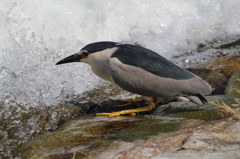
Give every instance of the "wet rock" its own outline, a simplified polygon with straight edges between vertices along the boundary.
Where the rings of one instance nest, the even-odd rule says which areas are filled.
[[[216,132],[209,132],[193,133],[185,142],[182,146],[183,149],[202,150],[222,151],[239,151],[240,149],[240,122],[237,122],[232,125],[227,127],[223,130]]]
[[[235,122],[231,121],[220,121],[227,118],[229,114],[218,110],[216,106],[209,104],[203,106],[199,106],[190,102],[174,102],[159,107],[146,115],[142,115],[126,117],[111,118],[101,117],[97,117],[93,115],[84,116],[76,118],[62,124],[57,131],[47,133],[37,137],[28,143],[21,146],[14,152],[17,157],[19,155],[23,158],[30,158],[34,157],[39,158],[71,158],[75,155],[75,158],[126,158],[147,158],[168,152],[174,153],[182,149],[183,144],[195,133],[201,133],[219,131],[230,127]],[[206,98],[210,101],[223,100],[228,104],[232,104],[234,96],[229,96],[232,98],[226,98],[226,96],[211,96]],[[234,131],[238,132],[238,128]]]
[[[189,71],[197,75],[203,79],[207,82],[212,85],[226,85],[228,81],[228,78],[226,76],[219,72],[215,70],[211,70],[206,68],[185,68]]]
[[[107,148],[112,142],[116,141],[120,141],[131,142],[140,139],[148,139],[152,136],[156,136],[160,132],[170,132],[176,130],[179,126],[180,122],[185,119],[167,118],[159,118],[155,116],[132,117],[126,117],[112,118],[89,116],[84,116],[77,119],[74,119],[64,124],[56,131],[51,133],[47,133],[37,137],[28,143],[23,145],[15,151],[15,156],[21,156],[21,158],[72,158],[74,155],[80,158],[91,158],[97,153]]]
[[[105,101],[111,99],[124,99],[127,97],[133,96],[134,94],[122,89],[122,88],[115,84],[108,82],[107,81],[104,85],[100,86],[99,87],[94,89],[90,91],[88,91],[80,95],[72,95],[71,98],[72,100],[69,102],[86,101],[96,103],[101,103],[99,102]]]
[[[114,159],[122,159],[127,158],[132,159],[145,158],[149,158],[160,154],[169,153],[173,154],[182,150],[182,148],[181,147],[185,140],[187,140],[189,136],[194,133],[207,132],[216,132],[220,130],[222,130],[229,126],[233,125],[233,122],[219,121],[213,121],[209,122],[197,120],[191,120],[187,122],[183,124],[182,124],[180,129],[176,131],[167,133],[161,133],[157,136],[149,140],[145,141],[142,140],[131,143],[127,142],[120,142],[118,146],[116,147],[109,147],[106,151],[98,153],[94,158],[101,159],[109,158]]]
[[[150,159],[228,159],[226,158],[233,159],[239,159],[240,155],[240,152],[238,151],[225,151],[221,152],[211,151],[198,151],[187,150],[183,151],[179,151],[174,153],[164,153],[164,154],[153,157]]]
[[[230,105],[236,102],[232,99],[239,96],[229,96],[221,95],[218,95],[214,96],[208,96],[206,97],[209,103],[206,104],[202,106],[200,105],[194,104],[191,102],[180,101],[178,102],[171,102],[171,103],[159,106],[152,111],[151,114],[156,115],[167,115],[175,117],[182,117],[190,119],[212,120],[217,120],[223,118],[225,118],[229,116],[229,114],[218,111],[215,111],[219,109],[219,108],[211,103],[211,102],[222,101],[229,105]]]
[[[80,145],[83,147],[89,142],[79,135],[69,134],[70,133],[56,132],[53,133],[48,133],[40,136],[34,139],[20,148],[19,151],[23,152],[25,152],[20,155],[22,159],[23,158],[44,158],[53,157],[56,152],[58,153],[55,157],[57,156],[61,156],[59,155],[64,153],[64,155],[60,158],[63,158],[63,156],[68,158],[72,158],[74,153],[74,147]],[[78,153],[77,154],[78,157],[84,157],[84,154]],[[42,153],[44,152],[49,152],[47,153]]]
[[[55,108],[50,108],[45,111],[37,107],[32,107],[28,108],[24,107],[17,108],[15,107],[11,107],[11,111],[15,112],[13,116],[8,116],[3,113],[1,117],[0,124],[0,129],[1,127],[0,134],[1,139],[0,150],[0,155],[7,159],[7,156],[12,156],[12,153],[15,148],[25,143],[29,142],[29,140],[42,134],[49,131],[53,131],[60,125],[70,119],[77,116],[82,113],[82,108],[71,104],[60,104]]]
[[[150,159],[167,159],[178,158],[185,159],[194,158],[213,159],[211,158],[225,159],[227,158],[236,159],[240,158],[240,122],[237,122],[232,124],[221,130],[210,132],[203,132],[193,133],[184,143],[181,147],[182,148],[180,151],[173,153],[164,153],[164,154],[153,157]],[[197,150],[198,151],[193,151],[193,150]]]
[[[195,105],[181,110],[179,104],[175,110],[173,104],[171,108],[165,109],[165,112],[161,112],[162,115],[141,115],[133,117],[123,117],[115,118],[97,117],[93,115],[76,118],[62,124],[58,130],[54,132],[50,132],[37,137],[28,143],[23,145],[15,151],[16,156],[21,156],[21,158],[74,158],[102,158],[147,158],[167,152],[176,152],[182,149],[182,145],[192,133],[201,133],[215,131],[219,131],[229,126],[234,122],[230,121],[218,121],[218,119],[224,119],[226,116],[214,112],[214,107],[211,108],[207,111],[203,112],[200,107],[194,109]],[[199,115],[195,114],[195,116],[190,113],[199,112]],[[184,106],[186,102],[179,102]],[[198,118],[198,120],[193,120],[191,119]],[[237,128],[234,132],[238,132]],[[190,120],[186,119],[185,117],[189,118]],[[201,118],[206,120],[199,120]]]
[[[240,70],[240,55],[235,55],[237,56],[228,56],[215,59],[213,59],[199,65],[198,66],[198,67],[202,67],[207,68],[213,70],[215,70],[221,73],[229,78],[238,71]]]
[[[240,71],[239,71],[233,75],[229,81],[224,92],[224,94],[229,95],[239,95],[239,92],[236,91],[239,90],[240,92]]]
[[[229,41],[225,39],[226,37],[223,38],[219,38],[214,40],[204,42],[199,44],[198,47],[198,52],[202,52],[208,50],[212,50],[214,47],[215,51],[213,53],[212,51],[212,56],[218,57],[225,56],[230,53],[226,52],[228,49],[231,50],[238,50],[240,47],[240,40],[239,38],[237,39],[232,40],[234,41]],[[227,50],[222,50],[225,49]]]

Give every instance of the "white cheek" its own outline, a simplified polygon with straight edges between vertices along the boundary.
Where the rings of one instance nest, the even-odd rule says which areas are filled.
[[[89,64],[90,60],[87,58],[89,57],[85,58],[84,58],[79,61],[85,63]]]
[[[81,58],[81,62],[88,64],[93,68],[95,68],[98,62],[98,59],[95,59],[97,58],[92,55],[89,55],[89,56],[82,59]]]

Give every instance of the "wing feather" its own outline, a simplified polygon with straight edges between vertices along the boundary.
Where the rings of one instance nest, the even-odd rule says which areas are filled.
[[[136,46],[127,44],[123,44],[112,56],[118,58],[122,63],[134,66],[139,67],[158,76],[163,77],[175,79],[189,79],[195,77],[191,73],[184,69],[183,69],[169,61],[160,55],[150,50],[140,46]]]
[[[130,65],[124,64],[117,58],[111,58],[108,62],[109,67],[107,71],[115,83],[119,85],[122,88],[133,93],[134,93],[146,96],[155,97],[167,97],[182,96],[186,96],[198,94],[209,94],[212,88],[204,81],[200,78],[196,76],[190,79],[183,79],[177,80],[175,79],[158,76],[139,67],[132,66]]]

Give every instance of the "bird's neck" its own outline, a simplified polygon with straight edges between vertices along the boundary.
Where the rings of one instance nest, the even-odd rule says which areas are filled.
[[[98,76],[103,79],[107,80],[111,82],[114,82],[111,77],[108,73],[109,72],[108,69],[109,66],[107,66],[108,61],[110,60],[112,55],[118,48],[110,48],[112,49],[108,49],[95,53],[89,55],[87,60],[86,61],[82,61],[90,65],[93,72]]]

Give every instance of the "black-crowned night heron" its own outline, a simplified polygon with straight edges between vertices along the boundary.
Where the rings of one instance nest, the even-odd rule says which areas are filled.
[[[204,96],[210,94],[212,90],[210,85],[199,77],[188,71],[179,67],[153,51],[143,47],[128,44],[124,44],[113,42],[103,41],[105,42],[98,42],[89,44],[84,47],[77,53],[63,59],[56,63],[56,65],[72,62],[83,62],[89,64],[93,72],[98,76],[104,79],[117,84],[122,88],[130,92],[147,97],[174,97],[189,100],[197,104],[203,105],[208,102]],[[131,114],[137,112],[148,111],[153,110],[155,106],[151,99],[152,98],[146,98],[149,103],[147,107],[133,109],[110,113],[100,113],[96,115],[116,116],[126,114]]]

